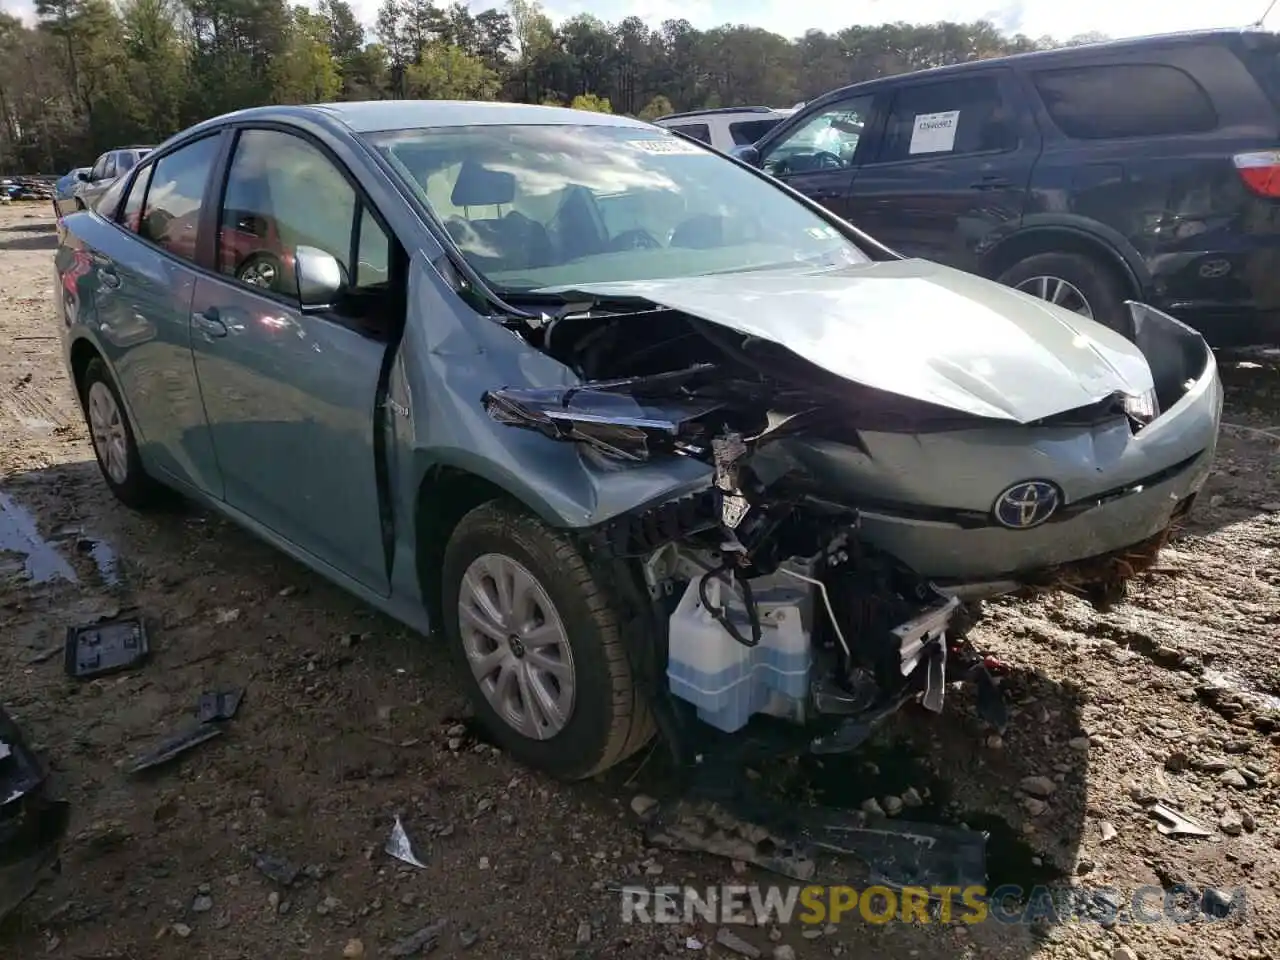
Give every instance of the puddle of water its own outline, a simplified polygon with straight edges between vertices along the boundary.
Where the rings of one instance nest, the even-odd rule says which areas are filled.
[[[23,564],[25,576],[35,583],[43,584],[60,578],[72,583],[79,581],[76,574],[65,558],[48,542],[41,537],[32,516],[5,494],[0,493],[0,552],[10,552],[18,554],[24,558]]]
[[[110,544],[103,540],[81,537],[76,542],[77,549],[84,553],[88,554],[96,566],[99,576],[106,586],[118,586],[121,581],[118,556],[115,550]]]

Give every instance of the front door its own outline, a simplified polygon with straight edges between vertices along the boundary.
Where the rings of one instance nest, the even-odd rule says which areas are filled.
[[[849,219],[848,199],[856,167],[861,162],[873,139],[867,129],[871,117],[874,94],[862,94],[832,103],[796,123],[791,129],[764,145],[761,150],[760,165],[762,169],[811,199],[820,203],[842,218]]]
[[[860,169],[850,199],[851,219],[867,232],[905,256],[928,259],[972,271],[994,236],[1011,232],[1021,221],[1032,170],[1040,150],[1040,138],[1029,110],[1020,109],[1020,97],[1010,70],[995,69],[943,80],[907,82],[893,89],[883,136],[874,157],[868,157]]]
[[[375,409],[387,338],[363,330],[337,310],[314,313],[302,309],[294,267],[295,249],[304,244],[333,255],[345,270],[353,291],[387,284],[390,240],[343,173],[327,155],[303,137],[277,130],[241,130],[231,160],[219,220],[216,261],[219,276],[198,279],[192,307],[192,348],[211,435],[224,480],[226,503],[376,593],[388,594],[389,582],[375,453]]]

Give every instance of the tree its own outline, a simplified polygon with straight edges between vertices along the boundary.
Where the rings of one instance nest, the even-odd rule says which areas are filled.
[[[609,99],[599,97],[595,94],[589,92],[574,97],[569,106],[573,109],[604,113],[611,113],[612,109]]]
[[[498,90],[498,78],[484,63],[455,45],[439,42],[424,46],[416,62],[407,69],[406,84],[409,95],[416,98],[431,99],[491,100]]]
[[[639,113],[639,119],[652,121],[675,112],[671,102],[664,96],[660,94],[652,98]]]

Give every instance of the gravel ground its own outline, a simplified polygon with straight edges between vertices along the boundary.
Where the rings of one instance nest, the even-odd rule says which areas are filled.
[[[61,870],[0,928],[0,956],[103,958],[387,957],[409,955],[405,937],[440,923],[434,957],[639,957],[710,955],[935,957],[1256,958],[1280,956],[1280,783],[1275,766],[1280,716],[1280,370],[1262,365],[1224,366],[1230,389],[1217,469],[1190,525],[1112,613],[1100,614],[1068,595],[992,606],[975,639],[1010,665],[1014,718],[1003,739],[983,731],[964,696],[953,697],[942,720],[906,712],[860,757],[785,766],[765,778],[790,798],[857,807],[872,797],[889,809],[919,793],[925,813],[990,829],[991,880],[1026,884],[1055,874],[1081,888],[1164,888],[1172,905],[1244,888],[1247,906],[1224,919],[1153,923],[967,924],[734,927],[744,943],[718,944],[713,924],[624,925],[617,883],[771,883],[769,874],[712,857],[646,849],[632,807],[639,791],[661,796],[671,778],[655,752],[598,781],[567,787],[530,773],[472,736],[442,649],[380,616],[236,528],[193,506],[144,517],[116,505],[100,481],[53,330],[52,217],[41,204],[0,208],[0,494],[29,516],[67,570],[50,578],[0,539],[0,697],[48,758],[75,811]],[[150,624],[155,654],[141,669],[86,684],[65,677],[57,657],[34,663],[72,625],[136,609]],[[248,694],[225,735],[148,777],[126,777],[120,764],[184,723],[202,690],[241,684]],[[1208,825],[1211,837],[1175,840],[1158,834],[1148,806],[1157,798]],[[398,813],[426,867],[403,866],[382,851]],[[283,887],[254,865],[258,853],[288,859],[301,873]]]

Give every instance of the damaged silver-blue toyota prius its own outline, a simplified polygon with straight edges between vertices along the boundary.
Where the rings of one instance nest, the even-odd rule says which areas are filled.
[[[792,721],[807,749],[851,749],[878,719],[911,700],[940,711],[947,682],[970,677],[991,692],[990,665],[964,638],[985,597],[1064,588],[1106,605],[1154,558],[1205,482],[1215,450],[1223,395],[1214,358],[1200,336],[1176,320],[1136,302],[1119,330],[974,275],[900,256],[779,182],[671,132],[623,117],[513,104],[390,101],[254,109],[206,121],[159,146],[95,205],[62,220],[56,266],[66,357],[106,483],[124,503],[142,508],[167,488],[201,500],[406,624],[445,636],[482,723],[520,761],[572,779],[616,765],[660,730],[671,739],[739,734],[757,714]],[[991,722],[1001,724],[998,697],[977,698]]]

